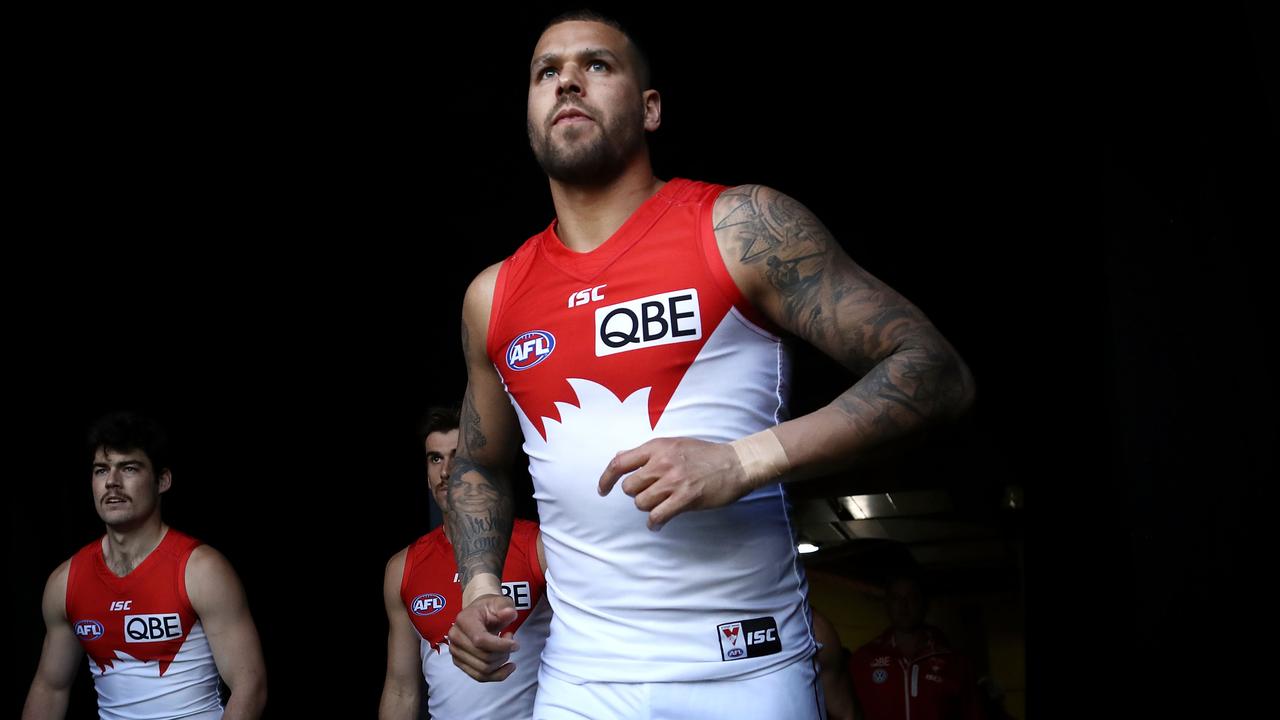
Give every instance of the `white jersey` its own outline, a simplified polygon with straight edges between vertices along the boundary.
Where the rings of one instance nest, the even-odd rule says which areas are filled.
[[[223,714],[219,694],[219,675],[205,633],[186,593],[185,568],[191,553],[201,542],[169,527],[159,545],[125,577],[117,577],[105,563],[101,539],[87,545],[70,560],[66,598],[66,617],[86,652],[98,697],[99,715],[104,720],[159,720],[168,718],[217,719]]]
[[[453,547],[440,527],[423,536],[408,547],[401,582],[400,596],[410,620],[419,634],[423,675],[428,685],[428,708],[432,717],[441,720],[464,718],[498,718],[521,720],[531,717],[536,696],[539,659],[548,631],[550,607],[545,595],[545,584],[537,553],[538,526],[532,522],[515,520],[502,575],[502,592],[512,599],[517,613],[516,619],[506,630],[514,633],[520,648],[510,656],[516,670],[503,682],[479,683],[453,664],[447,638],[461,604],[461,593]]]
[[[741,296],[720,259],[711,226],[711,206],[722,187],[674,179],[641,206],[614,236],[592,253],[571,253],[555,237],[555,224],[533,238],[503,264],[496,286],[487,345],[521,422],[539,509],[553,617],[543,667],[572,681],[651,682],[744,678],[771,672],[815,651],[806,602],[807,586],[796,551],[784,491],[774,483],[725,508],[680,514],[657,533],[647,530],[647,517],[618,486],[603,499],[596,491],[598,478],[614,454],[659,437],[689,437],[725,443],[785,420],[790,361],[781,341]]]
[[[540,656],[547,633],[551,614],[549,603],[545,599],[534,607],[517,633],[519,648],[509,659],[515,666],[513,673],[500,683],[479,683],[454,665],[447,642],[439,644],[438,649],[425,639],[420,641],[423,674],[429,689],[428,708],[432,718],[439,720],[453,720],[469,718],[501,718],[505,720],[521,720],[532,717],[534,699],[536,695]]]

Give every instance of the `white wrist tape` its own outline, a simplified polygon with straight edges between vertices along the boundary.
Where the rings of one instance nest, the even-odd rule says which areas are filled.
[[[731,442],[730,446],[734,449],[752,487],[758,487],[778,479],[790,469],[790,463],[784,447],[771,429],[767,429]]]
[[[490,573],[477,573],[463,590],[463,597],[462,608],[470,605],[472,600],[482,595],[493,594],[501,594],[501,580],[496,576]]]

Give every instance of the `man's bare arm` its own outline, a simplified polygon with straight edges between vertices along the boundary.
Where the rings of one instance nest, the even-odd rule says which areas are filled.
[[[498,266],[493,266],[482,273],[470,286],[465,297],[462,326],[462,344],[468,375],[468,382],[460,417],[461,429],[458,449],[448,487],[450,511],[448,519],[450,538],[454,546],[465,608],[476,595],[500,592],[500,580],[513,524],[513,505],[509,483],[509,468],[514,459],[519,431],[514,413],[485,347]]]
[[[38,666],[27,696],[22,715],[23,720],[39,720],[65,717],[72,685],[78,664],[83,656],[83,651],[66,616],[65,601],[70,561],[66,561],[53,572],[47,582],[42,601],[42,612],[46,626],[46,634]]]
[[[860,377],[855,384],[824,408],[731,443],[711,443],[689,438],[660,438],[617,454],[601,475],[598,491],[606,495],[624,474],[623,489],[649,517],[649,527],[656,530],[680,512],[725,506],[760,486],[780,479],[799,480],[846,466],[867,450],[910,434],[931,423],[960,414],[973,400],[973,382],[967,367],[947,341],[913,304],[858,266],[844,252],[818,220],[798,202],[764,186],[742,186],[724,192],[716,201],[713,217],[719,250],[733,279],[748,300],[776,325],[817,347]]]
[[[503,629],[517,616],[512,602],[501,595],[501,577],[513,527],[513,504],[508,472],[518,449],[519,428],[515,413],[487,353],[486,342],[499,264],[483,271],[469,287],[463,302],[462,343],[468,374],[468,383],[461,412],[459,445],[448,487],[449,514],[446,521],[458,568],[463,608],[448,636],[455,665],[479,681],[504,680],[515,668],[506,660],[517,645]]]
[[[186,567],[187,593],[203,627],[219,673],[231,692],[223,717],[227,720],[240,720],[260,717],[266,702],[267,692],[265,665],[258,636],[242,586],[232,566],[222,554],[207,545],[202,545],[193,550]]]
[[[974,386],[967,366],[943,336],[916,306],[852,261],[819,220],[805,206],[777,191],[757,184],[728,189],[716,202],[714,217],[717,239],[728,270],[746,297],[774,323],[826,353],[860,378],[825,408],[775,428],[792,466],[789,479],[804,478],[850,464],[860,451],[909,434],[933,422],[961,414],[973,400]]]
[[[388,617],[389,626],[386,674],[378,714],[379,720],[415,720],[419,713],[423,680],[420,662],[420,637],[409,618],[400,593],[407,550],[402,550],[389,561],[384,574],[384,604]]]

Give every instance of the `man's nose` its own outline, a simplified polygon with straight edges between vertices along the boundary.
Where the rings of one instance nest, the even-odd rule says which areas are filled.
[[[572,63],[569,63],[562,67],[558,76],[557,92],[557,96],[570,92],[581,95],[582,93],[582,83],[581,72],[577,65]]]
[[[446,480],[450,477],[453,465],[453,456],[448,456],[442,460],[441,477]]]

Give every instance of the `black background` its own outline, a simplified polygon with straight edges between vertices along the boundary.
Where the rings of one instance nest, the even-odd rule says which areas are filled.
[[[243,578],[262,637],[270,676],[269,717],[374,713],[384,668],[385,621],[379,592],[384,560],[426,529],[426,488],[413,423],[425,405],[459,398],[465,380],[457,340],[462,291],[472,277],[551,221],[550,195],[523,136],[524,70],[548,8],[500,11],[479,5],[443,13],[156,14],[28,17],[10,27],[20,41],[8,100],[11,218],[4,264],[10,524],[11,713],[16,716],[40,651],[39,592],[50,570],[102,530],[91,505],[83,433],[99,413],[128,406],[159,416],[179,444],[172,491],[164,498],[167,521],[224,551]],[[1265,70],[1275,54],[1257,11],[1219,3],[1214,10],[1061,16],[1018,8],[851,10],[838,16],[793,2],[781,10],[655,6],[619,13],[648,47],[664,102],[664,125],[651,142],[658,176],[771,185],[801,200],[823,220],[856,260],[921,306],[968,360],[981,386],[966,452],[942,469],[958,478],[999,476],[1027,488],[1028,706],[1048,715],[1071,706],[1110,716],[1231,701],[1229,656],[1260,646],[1262,548],[1275,434],[1267,244],[1275,239],[1277,78]],[[803,352],[797,368],[796,410],[815,409],[849,382],[830,361]],[[94,697],[83,671],[69,716],[90,715]]]

